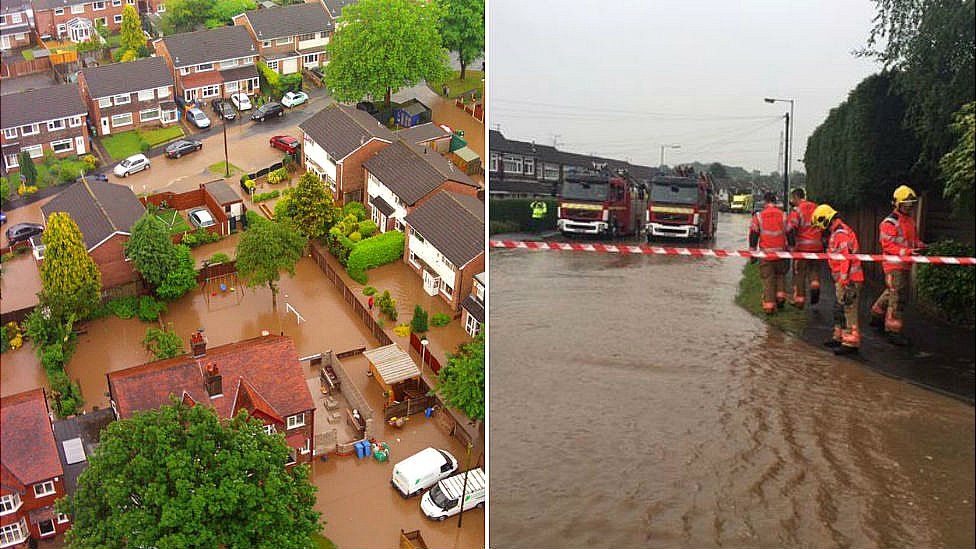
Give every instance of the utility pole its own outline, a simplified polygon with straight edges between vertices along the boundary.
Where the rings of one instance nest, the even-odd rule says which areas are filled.
[[[222,112],[221,111],[222,127],[225,161],[225,178],[230,176],[229,167],[228,147],[227,138],[227,121]],[[226,102],[226,85],[222,84],[221,100]]]
[[[460,497],[460,508],[457,528],[460,529],[462,525],[462,520],[464,509],[464,505],[466,494],[470,464],[470,456],[472,447],[472,443],[468,441],[467,448],[467,453],[466,458],[464,480],[462,490]]]
[[[664,170],[665,164],[665,149],[669,148],[674,149],[679,149],[681,146],[677,144],[662,144],[660,148],[660,169]]]
[[[783,184],[783,208],[785,212],[789,212],[789,201],[788,197],[789,193],[789,177],[790,155],[790,113],[785,113],[785,123],[786,127],[785,134],[786,143],[785,148],[785,155],[786,159],[785,164]]]

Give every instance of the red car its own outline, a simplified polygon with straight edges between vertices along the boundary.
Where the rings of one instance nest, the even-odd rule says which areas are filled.
[[[270,137],[270,146],[290,154],[295,154],[300,146],[299,140],[294,137],[283,135]]]

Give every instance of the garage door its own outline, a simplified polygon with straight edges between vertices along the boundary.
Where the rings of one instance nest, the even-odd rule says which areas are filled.
[[[284,60],[282,66],[282,74],[290,74],[298,72],[298,58],[293,58]]]

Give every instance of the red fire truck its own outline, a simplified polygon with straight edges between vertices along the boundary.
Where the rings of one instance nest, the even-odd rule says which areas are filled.
[[[713,184],[709,176],[703,173],[696,174],[693,170],[679,170],[673,175],[655,177],[651,179],[645,229],[648,241],[658,238],[678,238],[702,240],[708,240],[714,237],[717,228],[718,216],[718,206]]]
[[[638,234],[640,227],[640,216],[646,205],[645,191],[625,173],[612,173],[605,170],[599,174],[567,175],[560,189],[557,216],[557,228],[563,235],[578,234],[608,236],[612,237]]]

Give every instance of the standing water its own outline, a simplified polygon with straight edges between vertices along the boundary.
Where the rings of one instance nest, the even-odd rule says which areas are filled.
[[[497,547],[560,546],[972,546],[974,542],[974,411],[970,405],[881,375],[773,329],[733,303],[743,264],[742,260],[606,255],[504,250],[492,252],[491,361],[491,541]],[[723,216],[716,247],[743,249],[749,225],[746,216]]]

